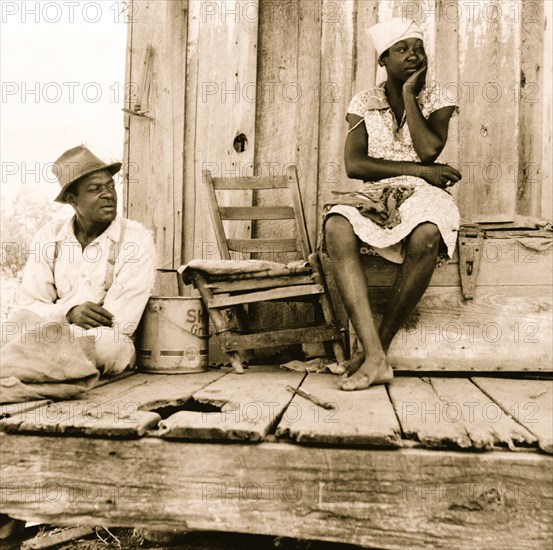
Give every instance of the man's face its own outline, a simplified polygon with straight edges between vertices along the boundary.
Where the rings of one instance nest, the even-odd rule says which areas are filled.
[[[67,202],[72,205],[79,217],[95,223],[110,223],[115,219],[117,212],[117,197],[114,180],[110,173],[106,170],[101,170],[81,179],[67,195]]]

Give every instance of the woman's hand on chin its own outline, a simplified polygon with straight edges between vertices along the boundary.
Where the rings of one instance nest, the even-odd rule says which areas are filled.
[[[427,60],[425,60],[420,68],[415,72],[404,82],[402,91],[404,95],[408,94],[412,94],[416,96],[420,93],[425,84],[428,69]]]

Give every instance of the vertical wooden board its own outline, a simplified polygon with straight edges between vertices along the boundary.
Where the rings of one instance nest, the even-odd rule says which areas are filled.
[[[541,144],[543,132],[543,99],[544,77],[543,68],[544,25],[545,21],[543,4],[539,2],[525,3],[516,5],[521,8],[518,16],[521,29],[521,56],[520,78],[517,83],[520,88],[516,91],[520,94],[519,100],[519,150],[517,182],[517,213],[539,217],[541,213],[541,197],[542,171],[552,169],[541,164],[542,151]]]
[[[215,177],[229,175],[252,175],[255,141],[255,118],[256,106],[252,91],[255,87],[257,68],[258,0],[225,0],[217,3],[200,2],[199,25],[197,42],[198,56],[196,87],[195,119],[193,123],[195,130],[193,154],[195,162],[194,177],[195,182],[194,239],[192,257],[211,259],[219,258],[211,220],[203,190],[202,169],[209,169]],[[229,230],[230,239],[250,236],[250,224],[243,223]],[[247,143],[243,151],[235,150],[234,139],[241,134],[246,137]],[[233,205],[251,205],[251,193],[245,191]],[[223,193],[223,205],[228,198]]]
[[[260,176],[280,176],[286,174],[286,166],[297,162],[298,133],[297,120],[299,105],[310,100],[306,84],[299,81],[299,61],[300,7],[297,2],[278,3],[265,0],[260,3],[259,54],[256,93],[257,108],[256,119],[255,167]],[[267,238],[292,235],[294,225],[292,221],[256,221],[252,232],[256,238]],[[290,204],[291,199],[289,190],[261,190],[255,193],[254,201],[256,205]],[[283,262],[297,258],[297,255],[283,254],[281,250],[261,255],[263,259]],[[304,44],[304,51],[309,52],[313,47],[313,40]],[[302,121],[313,128],[313,119]],[[307,24],[314,14],[309,12],[307,18]],[[303,182],[303,175],[300,170],[300,186]],[[318,52],[318,39],[314,45]]]
[[[128,197],[126,214],[131,218],[136,219],[153,230],[157,251],[157,264],[162,267],[177,267],[180,263],[182,223],[183,181],[182,155],[183,149],[185,56],[186,30],[186,2],[182,0],[141,0],[134,3],[129,78],[127,88],[131,97],[131,111],[139,98],[138,94],[142,80],[146,83],[140,109],[147,111],[147,117],[129,115],[128,176]],[[145,60],[148,44],[153,48],[147,75]]]
[[[224,371],[206,371],[208,372],[180,375],[159,375],[139,373],[90,390],[83,398],[52,403],[40,408],[24,411],[0,422],[0,430],[8,432],[47,432],[62,433],[68,435],[83,434],[119,436],[142,436],[146,429],[156,427],[161,417],[155,410],[165,407],[183,405],[193,393],[225,375]]]
[[[195,393],[193,397],[196,402],[216,409],[212,412],[180,411],[170,416],[160,424],[159,436],[174,439],[236,440],[258,442],[263,440],[284,413],[293,395],[285,389],[288,384],[296,388],[304,377],[303,373],[283,371],[274,366],[254,366],[242,374],[229,373],[223,380]]]
[[[196,257],[195,244],[196,227],[205,224],[211,224],[209,219],[196,218],[196,204],[198,200],[197,195],[202,192],[200,186],[196,184],[196,168],[195,149],[197,126],[197,120],[196,113],[200,99],[198,96],[199,40],[200,25],[202,17],[202,2],[194,1],[188,1],[187,5],[188,11],[188,18],[186,52],[185,103],[184,107],[185,115],[184,148],[183,152],[184,160],[184,188],[183,225],[182,230],[183,234],[181,250],[181,263],[184,264]],[[188,296],[191,292],[191,287],[187,285],[186,292]]]
[[[130,191],[129,187],[130,171],[129,167],[130,163],[130,114],[124,113],[124,126],[125,130],[124,135],[123,162],[121,173],[123,181],[123,195],[122,199],[123,207],[123,215],[129,218],[129,209]],[[127,21],[126,63],[125,70],[125,90],[124,105],[126,109],[131,109],[133,99],[129,90],[130,84],[133,80],[133,51],[132,47],[133,33],[133,19],[131,16]],[[128,5],[132,12],[134,12],[134,0],[131,0]]]
[[[467,449],[475,446],[472,438],[473,428],[467,428],[466,424],[475,425],[483,424],[494,433],[498,432],[494,444],[512,448],[516,446],[528,446],[536,443],[536,437],[524,427],[504,419],[493,399],[487,399],[464,379],[437,379],[435,384],[433,378],[396,377],[389,387],[390,396],[405,437],[419,441],[423,447],[456,447]],[[451,389],[456,386],[460,401],[453,398],[456,394]],[[448,389],[444,391],[444,383]],[[463,410],[467,415],[462,416]]]
[[[363,391],[345,392],[338,387],[339,377],[327,374],[309,374],[300,387],[321,400],[331,404],[336,408],[328,410],[313,403],[300,395],[296,395],[288,407],[285,414],[279,424],[276,433],[278,437],[291,439],[300,443],[347,445],[364,445],[401,447],[401,431],[393,408],[384,385],[375,386]]]
[[[356,0],[354,16],[355,26],[355,34],[353,56],[352,89],[351,90],[352,96],[362,91],[370,88],[376,85],[376,76],[377,62],[374,46],[367,32],[370,27],[377,23],[378,5],[377,1]]]
[[[346,111],[352,96],[352,73],[354,49],[354,27],[355,3],[351,0],[344,0],[338,3],[329,0],[323,2],[323,10],[331,6],[339,6],[338,15],[334,24],[325,24],[322,29],[321,50],[321,94],[319,116],[319,191],[317,210],[317,219],[322,212],[323,206],[332,196],[332,190],[343,188],[349,184],[345,170],[343,157],[344,145],[347,132]]]
[[[500,406],[505,414],[509,414],[538,438],[540,448],[549,454],[553,454],[553,380],[518,380],[476,377],[473,381],[480,389]]]
[[[459,104],[461,97],[459,82],[459,22],[458,11],[460,7],[457,3],[446,0],[436,0],[435,5],[435,54],[434,58],[435,80],[438,84],[439,92],[444,99],[452,100]],[[455,116],[450,122],[447,142],[438,161],[458,167],[459,159],[459,117]],[[453,186],[452,193],[456,199],[458,192],[463,192],[463,186]]]
[[[315,247],[317,222],[316,213],[318,165],[318,123],[320,72],[320,49],[321,23],[326,17],[320,0],[287,2],[281,3],[267,0],[260,3],[259,54],[257,84],[256,142],[255,163],[257,172],[264,176],[285,174],[288,165],[293,164],[297,165],[300,188],[311,246]],[[299,304],[273,304],[256,304],[250,310],[258,326],[269,327],[291,326],[294,321],[305,322],[312,316],[312,308]],[[288,236],[295,237],[295,227],[293,221],[255,222],[254,234],[258,238]],[[257,192],[254,200],[257,205],[275,204],[278,200],[283,204],[291,204],[291,195],[289,190]],[[276,250],[269,255],[263,254],[263,259],[284,262],[299,259],[299,254]]]
[[[553,2],[545,1],[540,5],[544,11],[543,72],[543,81],[542,104],[543,130],[541,140],[542,154],[541,177],[541,216],[551,221],[553,208],[553,180],[552,175],[553,155],[552,131],[553,123],[552,115],[553,103],[553,79],[551,76],[553,73]]]
[[[266,1],[260,3],[260,35],[257,92],[256,141],[255,166],[261,175],[284,175],[289,164],[296,164],[308,230],[312,246],[316,240],[316,207],[318,164],[318,119],[320,87],[320,47],[321,25],[328,24],[338,15],[323,11],[321,0],[279,3]],[[279,225],[272,222],[258,222],[256,226],[256,236],[274,237],[280,232]],[[263,191],[256,195],[256,204],[264,205]],[[282,200],[287,204],[290,199],[288,193],[282,192]],[[278,193],[271,192],[274,198]]]
[[[318,150],[319,146],[319,103],[321,99],[321,91],[327,83],[321,82],[321,71],[320,46],[323,26],[334,24],[338,16],[335,10],[329,12],[323,10],[323,0],[315,0],[311,2],[303,2],[299,0],[300,16],[298,33],[297,82],[302,92],[301,98],[296,104],[296,115],[295,119],[296,133],[294,158],[298,170],[300,189],[311,247],[315,249],[317,242],[318,217],[317,206],[319,179]]]
[[[460,378],[443,378],[433,377],[429,379],[441,403],[437,402],[437,413],[447,422],[461,422],[472,443],[472,448],[479,450],[485,450],[500,447],[508,447],[512,449],[516,445],[527,445],[534,442],[535,438],[509,414],[505,414],[500,406],[468,379]]]
[[[460,53],[461,116],[459,128],[460,140],[460,161],[463,174],[463,192],[460,197],[461,214],[466,221],[510,221],[516,209],[516,173],[518,154],[518,104],[516,100],[516,89],[520,74],[520,25],[515,22],[516,14],[507,4],[491,3],[463,4],[459,23]]]

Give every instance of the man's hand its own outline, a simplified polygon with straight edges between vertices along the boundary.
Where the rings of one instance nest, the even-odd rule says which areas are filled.
[[[415,72],[404,82],[403,87],[403,94],[413,94],[416,96],[420,93],[426,81],[428,67],[426,59],[420,69]]]
[[[113,315],[98,304],[91,302],[86,302],[82,304],[74,307],[66,315],[68,322],[85,329],[95,328],[101,326],[111,327],[113,324]]]
[[[428,165],[421,165],[421,177],[431,185],[442,188],[446,188],[451,186],[461,180],[462,176],[458,170],[446,164],[435,163]]]

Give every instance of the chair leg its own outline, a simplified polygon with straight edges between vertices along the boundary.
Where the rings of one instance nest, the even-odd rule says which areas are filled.
[[[324,292],[320,297],[320,303],[326,323],[333,324],[337,323],[332,304],[328,296],[328,290],[321,262],[318,253],[315,252],[309,255],[309,262],[312,269],[315,282],[323,286]],[[341,341],[335,342],[333,340],[332,345],[335,357],[338,363],[345,361],[345,354],[343,345]]]
[[[195,288],[199,291],[202,300],[209,313],[210,318],[215,326],[217,337],[220,338],[220,334],[228,331],[229,329],[228,323],[219,309],[208,307],[209,301],[213,298],[213,294],[205,279],[199,271],[194,270],[190,270],[190,275]],[[235,372],[241,374],[244,372],[239,352],[224,352],[229,356],[229,360]]]

